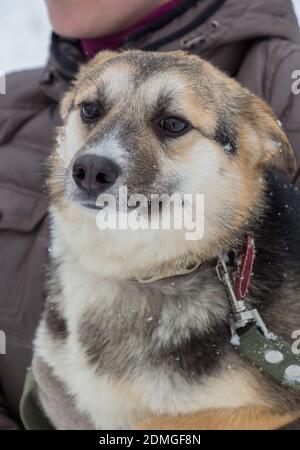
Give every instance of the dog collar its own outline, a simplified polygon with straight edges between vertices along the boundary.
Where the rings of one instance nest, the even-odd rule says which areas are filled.
[[[241,300],[246,296],[250,282],[255,254],[254,239],[249,235],[246,240],[246,245],[243,247],[238,266],[238,270],[235,282],[235,296],[239,302]],[[200,267],[202,261],[198,259],[178,261],[172,266],[170,265],[166,265],[152,272],[151,274],[147,273],[135,278],[130,279],[136,281],[143,284],[147,284],[167,278],[186,275],[192,273]]]
[[[173,266],[165,265],[159,269],[155,270],[150,274],[143,274],[139,277],[133,278],[130,280],[135,281],[143,284],[147,284],[167,278],[181,276],[189,274],[193,272],[199,268],[201,264],[201,260],[197,259],[191,260],[177,261]]]
[[[239,302],[246,296],[251,277],[255,254],[254,241],[253,236],[247,236],[246,243],[243,248],[240,256],[240,260],[238,266],[238,270],[234,285],[235,297]],[[173,266],[167,264],[151,272],[152,274],[146,273],[134,278],[131,278],[131,281],[136,281],[143,284],[147,284],[167,278],[175,277],[190,274],[199,268],[202,262],[200,259],[185,260],[178,260]]]
[[[269,331],[264,322],[257,309],[248,307],[244,301],[250,282],[255,255],[254,237],[247,235],[245,245],[242,252],[235,277],[230,272],[227,266],[226,258],[223,254],[219,257],[216,269],[219,280],[224,284],[226,289],[231,308],[230,321],[231,334],[232,334],[231,342],[237,351],[246,358],[259,369],[267,373],[282,384],[295,390],[300,391],[300,356],[292,351],[292,346],[288,344],[285,340]]]

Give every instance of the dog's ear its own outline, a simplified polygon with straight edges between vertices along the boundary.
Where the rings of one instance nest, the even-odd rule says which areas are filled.
[[[250,107],[246,113],[251,124],[258,138],[257,143],[259,147],[259,151],[257,163],[257,167],[264,169],[273,169],[284,173],[291,176],[295,171],[296,167],[296,160],[294,152],[285,133],[282,128],[280,121],[276,119],[272,110],[265,102],[253,95],[251,95]]]
[[[102,51],[97,54],[91,61],[89,64],[89,68],[98,66],[118,56],[119,54],[119,53],[114,51],[110,51],[106,50],[108,51]]]
[[[81,79],[85,76],[86,71],[89,71],[94,68],[98,67],[102,64],[115,57],[119,55],[119,52],[107,51],[100,52],[87,64],[82,65],[80,70],[74,83],[72,87],[65,95],[61,103],[60,112],[62,118],[64,119],[68,114],[73,106],[73,102],[75,97],[76,85],[77,81]]]

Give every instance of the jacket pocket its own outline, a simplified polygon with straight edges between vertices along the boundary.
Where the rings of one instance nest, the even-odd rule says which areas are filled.
[[[11,186],[0,184],[0,329],[16,336],[30,336],[34,329],[39,316],[43,300],[43,270],[46,262],[47,254],[48,226],[45,219],[47,214],[47,202],[41,195],[33,193]]]
[[[23,232],[28,232],[32,231],[45,215],[47,208],[46,201],[42,201],[42,198],[13,187],[4,187],[0,185],[0,230],[11,230]]]

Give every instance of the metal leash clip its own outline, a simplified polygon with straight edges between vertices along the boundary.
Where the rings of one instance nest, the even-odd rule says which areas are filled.
[[[273,334],[269,332],[266,326],[257,309],[248,309],[244,301],[237,299],[234,291],[232,279],[225,260],[226,257],[223,255],[219,257],[218,262],[216,266],[216,271],[220,282],[224,284],[229,298],[231,309],[230,325],[232,336],[233,337],[237,336],[237,330],[244,327],[250,323],[255,323],[262,332],[264,336],[268,339],[273,339]]]

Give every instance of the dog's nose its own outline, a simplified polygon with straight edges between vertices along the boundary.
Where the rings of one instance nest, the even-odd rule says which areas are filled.
[[[72,175],[75,182],[79,188],[91,195],[98,195],[106,190],[114,184],[119,174],[119,166],[111,160],[107,158],[96,155],[83,155],[76,159],[73,166]]]

